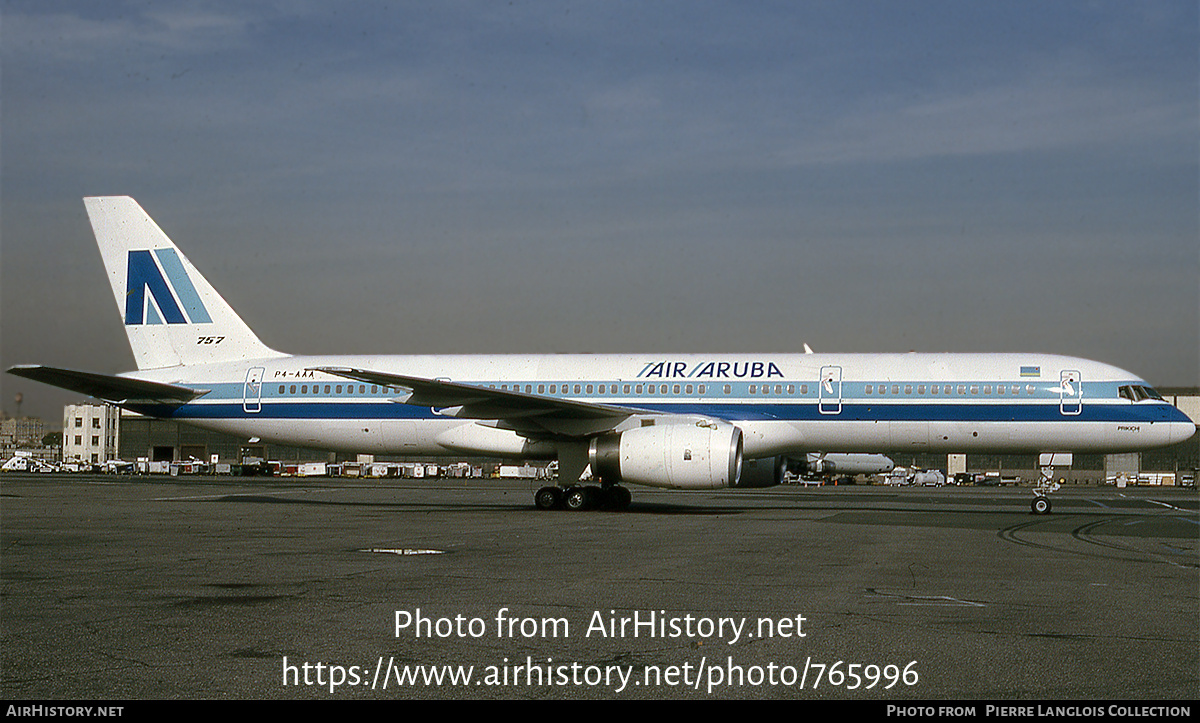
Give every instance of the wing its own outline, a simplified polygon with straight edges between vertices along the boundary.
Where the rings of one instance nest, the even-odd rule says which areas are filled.
[[[395,398],[399,403],[436,408],[439,414],[467,419],[500,420],[507,427],[520,430],[536,430],[572,436],[590,434],[612,428],[631,416],[657,413],[648,410],[576,401],[456,382],[342,367],[313,367],[315,371],[368,383],[405,389],[407,393]]]
[[[206,394],[209,390],[199,389],[123,377],[36,365],[21,365],[8,369],[9,373],[107,401],[122,404],[132,401],[152,401],[170,404],[183,404]]]

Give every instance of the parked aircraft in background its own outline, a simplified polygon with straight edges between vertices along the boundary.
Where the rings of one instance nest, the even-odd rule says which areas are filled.
[[[817,481],[821,483],[837,480],[851,479],[858,475],[876,475],[889,473],[895,466],[893,460],[885,455],[879,454],[808,453],[803,459],[788,459],[787,470],[796,473],[800,479]]]
[[[84,200],[138,369],[118,376],[40,366],[17,366],[11,373],[103,399],[143,414],[168,418],[227,433],[293,445],[356,453],[408,455],[463,455],[560,460],[559,485],[541,488],[534,497],[538,507],[628,506],[630,495],[622,482],[679,490],[778,484],[790,459],[805,459],[809,452],[874,453],[878,451],[1071,453],[1135,451],[1178,442],[1194,434],[1196,425],[1134,374],[1095,361],[1043,354],[713,354],[294,356],[267,348],[132,198],[93,197]],[[1051,475],[1045,475],[1034,499],[1035,512],[1048,512]],[[742,474],[743,459],[756,460],[755,474]],[[599,486],[577,483],[588,469]]]

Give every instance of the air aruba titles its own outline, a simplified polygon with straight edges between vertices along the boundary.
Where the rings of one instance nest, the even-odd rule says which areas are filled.
[[[648,362],[637,376],[641,378],[761,378],[784,377],[783,373],[774,362],[754,361],[704,361],[696,363],[689,368],[688,362],[676,361]]]

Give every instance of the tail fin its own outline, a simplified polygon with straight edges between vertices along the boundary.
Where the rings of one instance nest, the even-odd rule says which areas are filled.
[[[88,197],[84,201],[138,368],[143,369],[284,356],[266,347],[137,203],[131,197]]]

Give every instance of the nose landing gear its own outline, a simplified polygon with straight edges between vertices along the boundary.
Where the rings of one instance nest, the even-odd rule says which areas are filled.
[[[1048,495],[1060,489],[1061,485],[1054,480],[1054,466],[1059,465],[1071,465],[1073,461],[1073,455],[1069,453],[1044,453],[1039,456],[1040,477],[1037,485],[1034,490],[1034,498],[1031,503],[1031,510],[1033,514],[1043,515],[1051,513],[1052,505]]]

